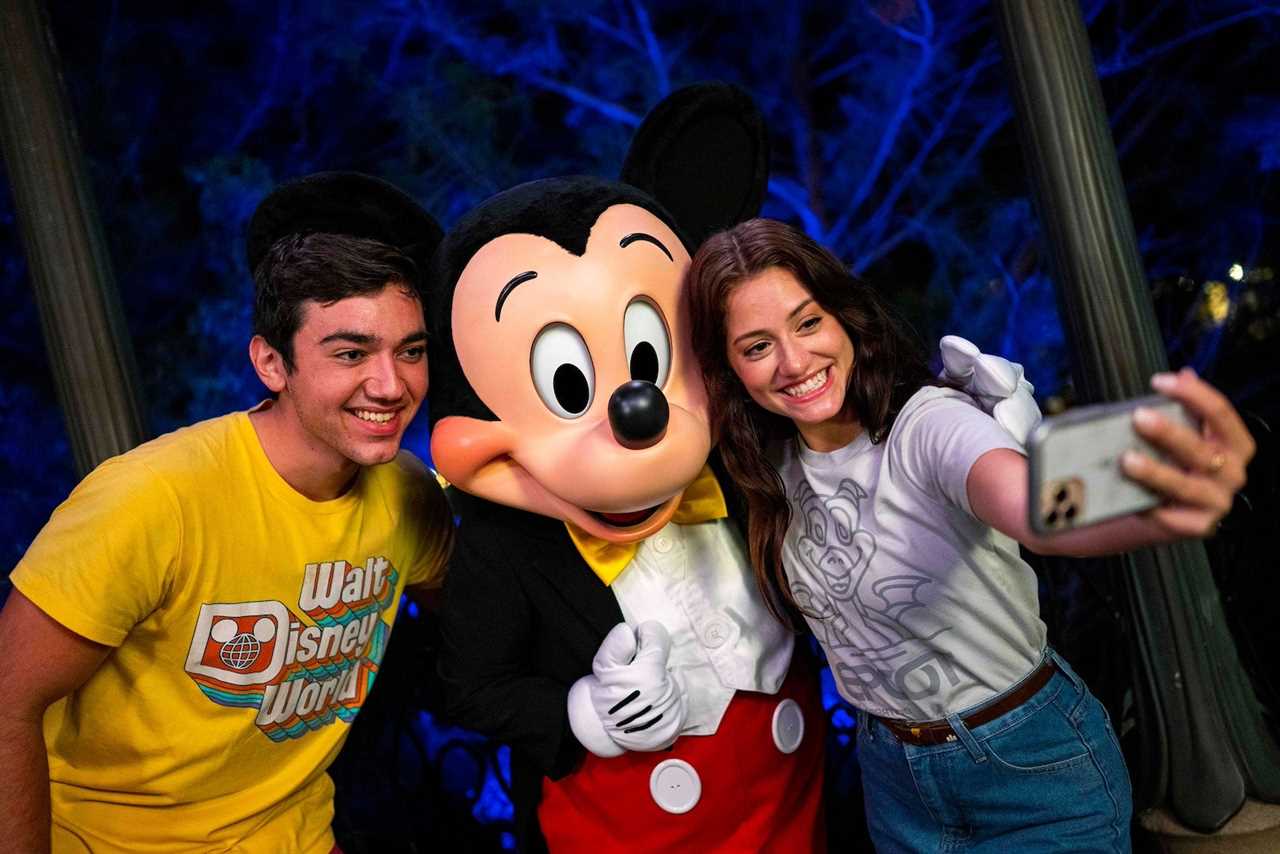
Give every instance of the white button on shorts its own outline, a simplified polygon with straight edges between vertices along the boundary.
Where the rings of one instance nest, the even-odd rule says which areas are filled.
[[[650,776],[650,791],[654,801],[663,810],[672,814],[682,814],[692,810],[699,800],[701,793],[701,782],[696,770],[688,762],[678,759],[667,759],[655,766]]]
[[[785,754],[793,753],[800,745],[803,739],[805,727],[803,713],[798,703],[790,698],[780,701],[775,709],[772,720],[772,734],[775,745],[779,751]]]

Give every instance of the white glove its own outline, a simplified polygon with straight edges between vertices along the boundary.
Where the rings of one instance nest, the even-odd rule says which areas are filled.
[[[670,746],[680,733],[688,714],[684,687],[666,667],[672,641],[665,627],[655,621],[640,623],[635,631],[624,623],[615,626],[602,642],[593,660],[593,673],[576,681],[569,691],[568,710],[571,728],[580,743],[594,754],[606,758],[619,755],[625,751],[657,751]]]
[[[971,342],[958,336],[948,335],[941,338],[940,347],[944,369],[940,377],[956,382],[1018,442],[1025,445],[1030,432],[1039,424],[1042,416],[1033,396],[1034,388],[1025,378],[1022,366],[995,355],[984,354]]]

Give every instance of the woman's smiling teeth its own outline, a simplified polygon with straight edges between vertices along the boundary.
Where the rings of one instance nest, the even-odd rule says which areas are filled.
[[[784,388],[783,392],[788,395],[794,397],[801,397],[814,391],[822,387],[825,383],[827,379],[829,368],[824,368],[823,370],[800,383]]]
[[[394,416],[395,412],[378,412],[356,409],[353,413],[362,420],[375,423],[388,423]]]

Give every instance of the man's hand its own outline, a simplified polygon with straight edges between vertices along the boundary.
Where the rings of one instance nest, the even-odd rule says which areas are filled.
[[[78,636],[49,617],[19,591],[13,589],[0,616],[0,803],[5,804],[4,850],[39,853],[49,851],[51,826],[47,756],[41,721],[47,706],[80,686],[99,667],[111,648]]]
[[[671,642],[668,632],[661,624],[649,620],[633,631],[627,624],[618,624],[604,639],[593,661],[593,673],[578,680],[571,689],[568,704],[571,727],[579,741],[595,754],[604,757],[616,756],[625,751],[656,751],[670,746],[680,733],[687,715],[685,692],[678,679],[666,668]]]

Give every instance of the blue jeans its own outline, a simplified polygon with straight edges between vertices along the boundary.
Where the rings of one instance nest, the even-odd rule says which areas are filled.
[[[861,768],[868,827],[878,852],[1059,851],[1084,852],[1129,852],[1132,803],[1128,774],[1106,711],[1065,661],[1049,650],[1059,670],[1041,689],[1019,707],[971,730],[959,721],[970,709],[947,718],[958,740],[938,745],[918,746],[900,743],[888,729],[864,713],[858,713],[858,758]]]

